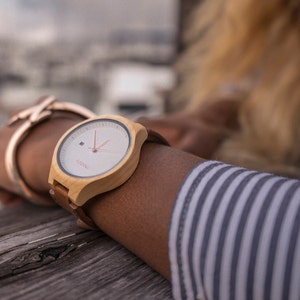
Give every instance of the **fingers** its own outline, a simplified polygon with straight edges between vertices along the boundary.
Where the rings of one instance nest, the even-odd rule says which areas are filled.
[[[25,199],[21,197],[20,196],[6,191],[7,190],[1,189],[0,190],[0,207],[9,207],[17,205],[25,201]]]
[[[152,118],[144,118],[146,117],[141,118],[137,121],[147,128],[155,131],[162,135],[169,143],[172,146],[176,145],[181,138],[182,135],[184,130],[184,124],[181,120],[177,120],[177,118],[172,116],[163,116],[165,117],[156,118],[150,119]]]
[[[238,116],[239,110],[241,106],[241,101],[233,99],[220,99],[222,100],[208,101],[202,104],[195,113],[201,119],[205,122],[219,126],[225,127],[228,129],[238,129]]]
[[[182,150],[198,156],[205,159],[213,159],[213,156],[220,143],[223,139],[226,133],[218,128],[210,127],[204,124],[199,124],[198,128],[195,128],[186,132],[186,134],[182,136],[181,140],[177,143],[176,147]]]

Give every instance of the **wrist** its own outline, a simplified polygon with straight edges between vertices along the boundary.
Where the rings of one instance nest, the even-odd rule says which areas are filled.
[[[24,178],[24,181],[35,191],[41,193],[48,193],[49,187],[48,182],[48,178],[52,156],[56,144],[60,137],[70,128],[82,120],[82,118],[78,116],[72,116],[68,113],[60,113],[59,116],[54,116],[53,118],[46,121],[33,128],[29,135],[27,137],[20,145],[17,154],[17,161],[19,166],[20,172]]]
[[[12,130],[12,134],[9,137],[5,152],[3,163],[9,179],[9,184],[5,188],[28,199],[33,202],[39,204],[46,204],[49,198],[39,194],[44,190],[45,174],[45,170],[49,169],[48,165],[50,160],[48,157],[52,150],[61,134],[61,128],[68,128],[73,125],[68,126],[68,120],[76,120],[78,123],[78,117],[85,119],[96,115],[90,111],[79,105],[71,103],[58,101],[53,95],[46,97],[41,97],[36,105],[30,107],[10,117],[7,123],[7,131]],[[53,125],[50,130],[43,126],[53,119],[63,119],[66,124]],[[22,156],[24,162],[26,167],[21,167],[18,155]],[[30,179],[28,183],[23,176],[24,172]],[[39,186],[38,190],[32,187]],[[33,174],[39,174],[39,176],[34,176]],[[22,151],[22,143],[24,147]]]
[[[167,245],[170,217],[173,205],[177,192],[188,172],[197,164],[203,160],[198,157],[176,149],[152,143],[145,143],[142,148],[140,161],[136,170],[127,182],[112,191],[97,196],[87,203],[84,208],[87,214],[97,225],[100,229],[134,253],[167,278],[169,277],[168,268],[164,266],[168,259],[168,250]],[[153,255],[158,259],[155,262],[148,259]],[[155,255],[156,251],[161,251],[161,255]]]

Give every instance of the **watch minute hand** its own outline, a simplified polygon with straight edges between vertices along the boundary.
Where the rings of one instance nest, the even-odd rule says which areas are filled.
[[[102,144],[97,147],[96,146],[96,150],[99,150],[107,144],[110,140],[106,140],[106,141],[102,143]]]

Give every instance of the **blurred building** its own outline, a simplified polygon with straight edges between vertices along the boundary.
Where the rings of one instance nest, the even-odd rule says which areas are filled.
[[[0,30],[0,109],[4,114],[14,106],[22,104],[31,103],[36,98],[44,94],[54,94],[62,100],[80,103],[92,109],[99,109],[101,102],[106,101],[107,89],[106,85],[115,86],[108,81],[113,80],[112,69],[116,69],[118,63],[128,67],[128,74],[139,64],[144,71],[140,76],[150,77],[144,74],[155,71],[165,73],[167,68],[170,74],[176,49],[175,45],[177,30],[177,13],[178,5],[176,0],[100,0],[42,0],[11,0],[0,2],[0,16],[2,23]],[[151,93],[159,96],[163,98],[164,93]],[[170,88],[169,81],[164,89]],[[143,84],[148,90],[150,85]]]

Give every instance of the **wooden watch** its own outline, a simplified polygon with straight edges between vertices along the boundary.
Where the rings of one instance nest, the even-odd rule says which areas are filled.
[[[77,218],[77,223],[79,226],[92,229],[96,227],[94,223],[85,213],[82,207],[90,199],[98,195],[114,189],[118,187],[128,180],[134,172],[138,164],[142,145],[146,141],[157,142],[168,145],[167,141],[158,134],[137,123],[120,116],[110,115],[103,115],[98,117],[92,118],[77,124],[65,133],[58,142],[54,151],[49,175],[50,193],[58,204],[74,214]]]

